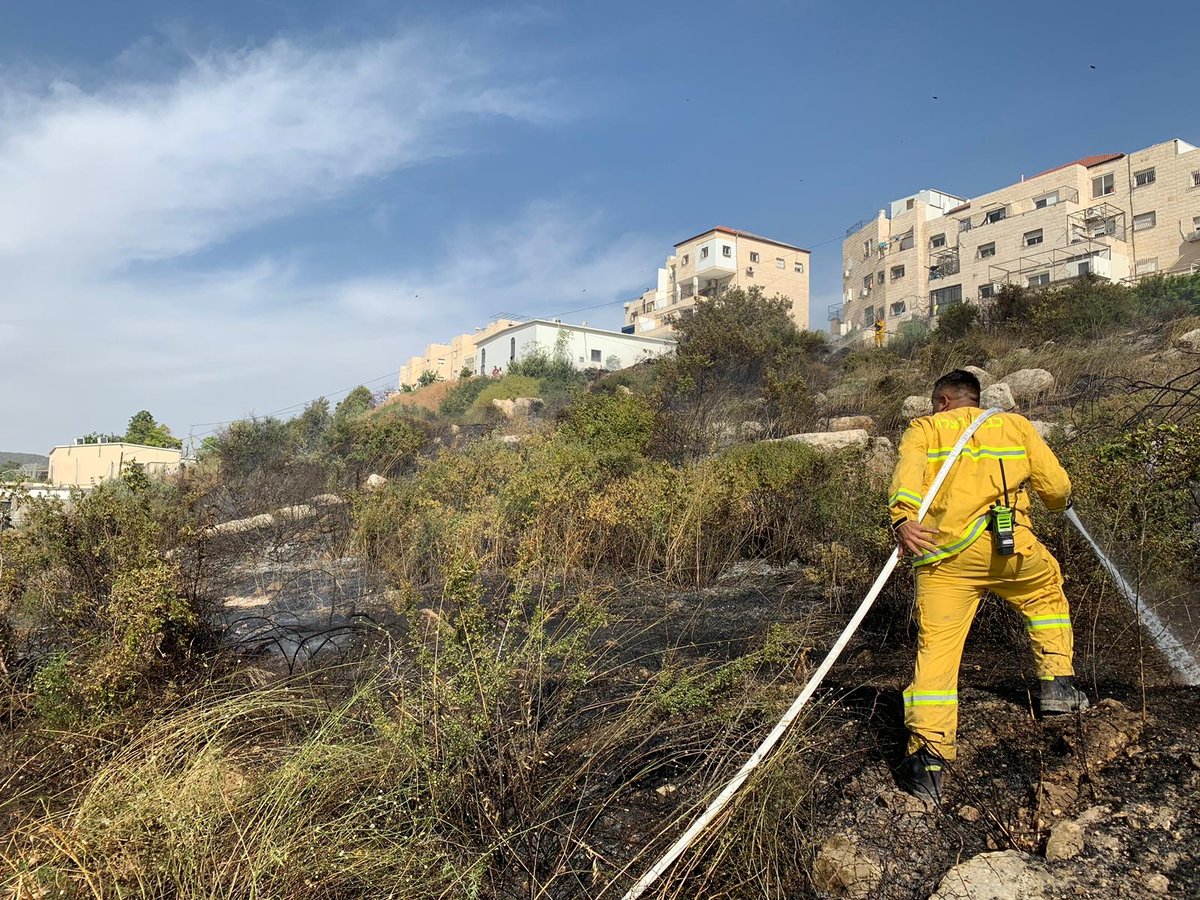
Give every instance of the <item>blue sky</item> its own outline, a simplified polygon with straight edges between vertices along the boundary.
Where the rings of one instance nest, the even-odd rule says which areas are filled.
[[[673,242],[720,223],[813,248],[812,320],[819,325],[840,291],[840,240],[847,225],[924,186],[970,196],[1086,154],[1137,149],[1172,137],[1199,140],[1194,6],[1181,3],[707,3],[497,4],[443,3],[127,0],[121,3],[0,4],[0,345],[9,385],[0,402],[0,449],[41,452],[91,430],[120,431],[133,411],[148,407],[181,435],[249,413],[265,414],[366,381],[383,388],[407,355],[502,312],[544,316],[606,303],[566,318],[617,328],[622,301],[646,289]]]

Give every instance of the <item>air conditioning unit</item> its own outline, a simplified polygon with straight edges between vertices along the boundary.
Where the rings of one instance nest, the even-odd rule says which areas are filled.
[[[1085,208],[1084,215],[1085,220],[1091,220],[1101,218],[1104,216],[1104,207],[1099,206]]]
[[[843,275],[844,273],[844,278],[848,278],[851,276],[851,272],[849,269],[845,269]]]
[[[869,288],[864,287],[860,289],[859,297],[864,298],[869,297],[871,292]]]
[[[754,270],[753,266],[747,266],[745,271],[746,277],[754,277]]]

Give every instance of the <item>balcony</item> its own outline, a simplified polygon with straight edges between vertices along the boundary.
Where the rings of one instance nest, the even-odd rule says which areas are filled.
[[[944,248],[931,257],[929,269],[929,280],[931,281],[949,277],[958,274],[960,270],[959,248]]]
[[[698,246],[694,251],[695,267],[694,272],[696,276],[704,280],[722,278],[734,275],[737,271],[736,248],[732,240],[724,237],[716,237]]]

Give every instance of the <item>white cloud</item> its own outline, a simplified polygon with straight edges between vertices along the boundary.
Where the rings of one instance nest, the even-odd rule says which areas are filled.
[[[39,90],[10,88],[0,96],[0,272],[0,339],[8,371],[19,376],[0,401],[0,449],[42,449],[90,430],[116,430],[135,409],[148,407],[175,427],[269,409],[392,369],[428,342],[506,309],[534,312],[600,301],[649,279],[638,273],[656,248],[636,237],[604,243],[605,223],[577,215],[570,205],[533,204],[517,221],[447,236],[445,250],[423,271],[396,271],[387,265],[332,284],[269,256],[240,269],[182,271],[170,263],[406,167],[457,153],[466,128],[497,116],[544,123],[556,114],[538,87],[500,84],[480,54],[448,37],[426,33],[330,50],[279,40],[258,49],[209,53],[166,82],[122,81],[84,89],[61,78]]]

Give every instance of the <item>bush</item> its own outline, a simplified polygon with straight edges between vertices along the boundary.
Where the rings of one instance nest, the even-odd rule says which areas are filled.
[[[494,382],[486,376],[473,376],[461,379],[448,393],[439,405],[438,415],[444,418],[458,419],[463,417],[472,406],[481,392]]]
[[[591,455],[600,468],[616,473],[628,473],[642,462],[655,428],[655,416],[653,408],[645,398],[633,395],[594,393],[583,394],[570,407],[558,434],[558,439],[576,443]]]
[[[539,397],[541,385],[538,380],[530,376],[509,374],[497,379],[488,379],[488,382],[477,395],[472,405],[472,410],[476,418],[493,415],[492,401],[496,399],[514,399],[524,397]]]
[[[979,316],[979,310],[973,303],[965,302],[960,302],[952,305],[939,316],[936,329],[933,336],[940,341],[950,341],[962,339],[975,325]]]

